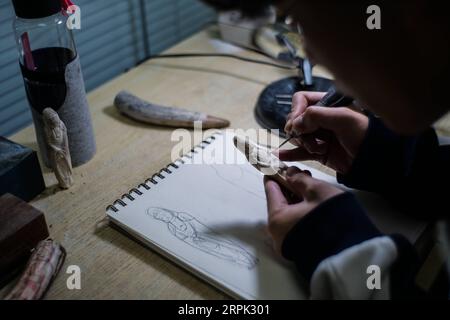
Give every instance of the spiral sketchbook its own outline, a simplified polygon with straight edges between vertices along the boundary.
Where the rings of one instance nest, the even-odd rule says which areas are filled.
[[[274,252],[270,238],[266,232],[267,210],[262,174],[251,166],[240,152],[236,152],[232,141],[233,135],[228,132],[220,132],[207,139],[189,153],[145,181],[106,209],[107,215],[114,224],[139,241],[235,298],[250,299],[300,299],[307,298],[306,290],[293,265],[277,256]],[[376,195],[365,193],[356,193],[376,225],[385,233],[401,233],[414,242],[424,229],[425,225],[400,215],[394,211]],[[314,177],[338,185],[335,178],[301,164],[294,164],[303,169],[311,170]],[[235,164],[229,164],[228,154],[238,158]]]

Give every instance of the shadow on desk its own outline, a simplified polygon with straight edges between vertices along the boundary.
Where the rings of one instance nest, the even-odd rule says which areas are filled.
[[[58,184],[53,184],[55,185],[50,186],[45,189],[43,193],[42,193],[33,200],[37,201],[42,200],[53,196],[58,193],[63,192],[68,192],[68,190],[65,190],[61,188]]]
[[[212,299],[210,293],[199,290],[198,284],[188,280],[192,279],[193,274],[189,273],[166,258],[148,247],[141,241],[132,236],[124,230],[111,223],[106,223],[103,220],[98,223],[94,235],[112,244],[117,247],[117,249],[123,250],[143,263],[149,266],[158,272],[167,276],[174,281],[199,295],[204,299]],[[209,291],[213,290],[215,299],[220,296],[227,298],[224,293],[213,287],[203,280],[194,275],[197,280],[202,283],[205,288]],[[156,260],[154,256],[158,257]]]

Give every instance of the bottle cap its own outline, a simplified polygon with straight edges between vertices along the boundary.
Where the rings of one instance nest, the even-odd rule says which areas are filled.
[[[62,10],[61,0],[12,0],[12,1],[17,17],[25,19],[34,19],[46,17],[56,14]]]

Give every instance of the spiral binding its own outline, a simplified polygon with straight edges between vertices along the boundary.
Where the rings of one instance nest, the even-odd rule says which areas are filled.
[[[168,165],[136,187],[132,189],[127,193],[120,198],[115,201],[111,205],[107,206],[106,211],[111,210],[116,213],[119,212],[118,206],[124,207],[128,206],[124,200],[127,199],[132,202],[136,200],[136,198],[145,194],[138,188],[143,188],[147,191],[151,189],[151,185],[155,186],[161,183],[156,180],[157,178],[163,180],[167,177],[162,174],[171,175],[173,171],[179,169],[181,164],[182,165],[186,163],[186,161],[182,159],[185,158],[192,159],[194,155],[199,153],[199,149],[205,149],[209,145],[215,140],[217,135],[222,134],[221,132],[216,132],[211,136],[204,140],[197,146],[181,157],[172,163]]]

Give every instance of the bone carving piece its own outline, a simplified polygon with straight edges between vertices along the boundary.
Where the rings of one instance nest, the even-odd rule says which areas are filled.
[[[65,249],[58,243],[52,240],[44,240],[38,244],[30,258],[26,268],[17,284],[5,298],[7,300],[37,300],[42,299],[52,282],[55,278],[63,265],[66,255]]]
[[[260,172],[276,181],[286,188],[290,190],[291,189],[290,185],[286,182],[286,175],[288,167],[285,163],[280,160],[270,150],[265,147],[259,145],[247,138],[236,136],[235,135],[234,140],[235,147],[244,154],[250,164],[254,167]]]
[[[124,115],[135,120],[146,123],[156,125],[160,125],[173,127],[194,128],[196,122],[202,122],[202,129],[221,128],[228,127],[231,123],[227,120],[201,113],[173,107],[167,107],[154,104],[145,101],[125,91],[121,91],[115,98],[114,104],[119,111]]]
[[[52,108],[48,108],[43,111],[43,117],[45,136],[50,163],[58,181],[60,187],[64,189],[70,188],[73,184],[73,175],[71,157],[69,150],[69,146],[66,126],[63,123],[56,112]]]

